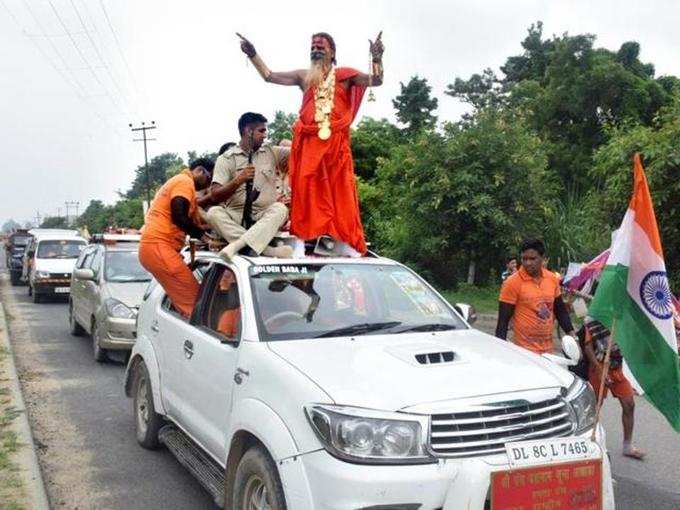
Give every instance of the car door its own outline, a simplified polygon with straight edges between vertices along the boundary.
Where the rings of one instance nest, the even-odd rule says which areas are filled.
[[[29,243],[24,254],[22,261],[22,275],[21,279],[26,282],[28,282],[30,275],[30,270],[35,252],[36,246],[36,242],[35,238],[32,238]]]
[[[99,301],[99,291],[103,260],[104,249],[98,246],[93,253],[88,267],[94,272],[94,280],[83,281],[83,309],[88,322],[86,324],[89,329],[92,319],[96,314]]]
[[[179,396],[185,374],[181,371],[185,368],[183,343],[188,335],[187,328],[194,329],[185,318],[174,309],[170,299],[166,293],[156,313],[156,318],[150,325],[152,332],[155,336],[154,343],[157,347],[161,377],[161,394],[166,411],[169,417],[181,425],[182,418],[182,406]],[[199,282],[203,282],[203,276],[208,267],[208,263],[199,263],[193,274]]]
[[[189,434],[217,459],[223,461],[226,457],[226,428],[232,404],[232,393],[238,358],[241,332],[241,303],[238,284],[234,272],[223,264],[216,264],[209,271],[202,287],[200,297],[189,324],[184,325],[182,339],[182,360],[181,369],[182,379],[177,388],[182,407],[182,425]]]
[[[76,278],[75,273],[72,279],[71,298],[74,314],[78,323],[89,331],[90,324],[90,320],[87,314],[87,308],[86,281]],[[96,248],[86,248],[80,256],[76,264],[76,268],[81,269],[85,269],[89,268]]]

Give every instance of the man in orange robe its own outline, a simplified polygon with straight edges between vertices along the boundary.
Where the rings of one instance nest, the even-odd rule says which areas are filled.
[[[291,192],[291,233],[305,240],[327,235],[346,243],[363,255],[367,250],[359,210],[350,142],[350,126],[355,118],[367,86],[382,85],[382,55],[384,50],[380,35],[370,45],[372,60],[372,75],[365,74],[350,68],[334,68],[336,48],[332,37],[324,32],[312,35],[310,68],[286,72],[273,72],[268,69],[250,42],[242,37],[241,46],[265,81],[282,85],[297,86],[303,91],[303,99],[298,119],[293,128],[293,142],[289,162],[289,169]]]

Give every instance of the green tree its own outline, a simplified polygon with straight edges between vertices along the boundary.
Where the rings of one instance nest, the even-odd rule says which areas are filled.
[[[554,207],[558,185],[548,167],[544,146],[522,117],[507,115],[496,109],[479,111],[472,122],[446,125],[445,134],[425,133],[410,143],[396,147],[389,160],[381,161],[375,183],[368,189],[362,188],[362,205],[381,198],[385,205],[381,207],[373,206],[370,226],[377,225],[382,232],[378,238],[378,249],[417,266],[442,286],[449,287],[464,279],[479,282],[487,280],[492,268],[500,267],[506,253],[514,253],[521,238],[528,235],[540,235],[544,227],[544,219]]]
[[[352,132],[352,149],[355,171],[357,175],[366,180],[372,179],[375,175],[380,159],[388,157],[393,147],[402,141],[401,133],[397,127],[385,119],[377,120],[370,118],[364,118]]]
[[[164,183],[171,174],[184,166],[184,161],[176,153],[164,153],[152,158],[149,162],[148,169],[151,198],[153,198],[154,190]],[[135,176],[131,188],[125,195],[126,198],[141,198],[146,199],[147,187],[147,179],[145,165],[139,165],[135,171]]]
[[[406,85],[402,82],[400,84],[400,93],[392,102],[393,106],[396,110],[396,116],[399,122],[406,126],[405,130],[410,135],[416,134],[423,130],[431,129],[436,125],[437,117],[432,113],[437,109],[438,103],[437,98],[431,97],[431,87],[428,83],[426,78],[421,78],[416,75],[412,77]]]
[[[41,224],[39,228],[69,228],[66,217],[58,216],[49,216],[44,219]]]
[[[8,219],[2,226],[2,232],[5,233],[10,233],[16,230],[17,229],[21,228],[21,225],[13,219]]]
[[[76,224],[80,227],[86,227],[90,233],[103,232],[110,222],[110,207],[108,207],[100,200],[91,200],[87,207],[78,218]]]
[[[598,213],[597,220],[610,231],[619,227],[630,198],[633,187],[632,155],[636,152],[641,153],[648,180],[664,250],[668,273],[676,292],[680,290],[680,210],[678,198],[680,194],[680,93],[678,93],[671,104],[660,111],[657,120],[650,126],[621,126],[612,128],[608,143],[600,148],[595,155],[591,174],[598,185],[591,192],[591,199],[597,206]]]
[[[297,118],[297,114],[286,113],[278,109],[275,113],[274,119],[268,123],[268,137],[272,144],[278,145],[283,139],[292,140],[292,127]]]
[[[522,43],[523,53],[509,57],[501,68],[504,77],[499,78],[488,69],[481,75],[474,75],[468,80],[457,79],[447,89],[447,94],[469,103],[478,109],[492,105],[521,110],[537,134],[545,141],[551,168],[560,176],[565,187],[581,193],[593,185],[589,174],[594,151],[607,141],[607,126],[635,123],[649,125],[660,108],[670,102],[671,92],[678,82],[670,77],[655,79],[653,65],[639,61],[640,46],[635,42],[626,42],[616,51],[594,47],[595,36],[591,34],[554,36],[550,39],[543,39],[541,22],[529,27],[528,35]]]

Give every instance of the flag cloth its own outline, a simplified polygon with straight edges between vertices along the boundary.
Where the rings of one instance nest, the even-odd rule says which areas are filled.
[[[664,415],[675,430],[680,432],[680,366],[678,361],[677,344],[673,322],[673,304],[665,267],[662,248],[654,211],[645,174],[638,153],[634,158],[634,191],[622,224],[612,243],[608,260],[601,277],[599,286],[589,309],[589,315],[614,331],[614,339],[618,344],[631,371],[644,390],[646,398]]]

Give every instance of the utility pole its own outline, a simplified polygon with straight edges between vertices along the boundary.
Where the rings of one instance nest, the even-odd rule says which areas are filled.
[[[39,210],[36,210],[36,214],[35,218],[36,222],[36,228],[39,228],[41,224],[41,220],[42,218],[39,212]]]
[[[145,170],[146,178],[146,192],[147,204],[151,205],[150,204],[150,183],[148,167],[147,141],[155,141],[155,139],[147,138],[147,131],[149,130],[156,129],[155,121],[151,121],[151,126],[145,126],[145,122],[141,122],[141,126],[134,129],[132,123],[129,124],[129,126],[133,132],[142,131],[142,139],[132,139],[136,142],[142,141],[144,145]]]
[[[71,208],[75,208],[75,215],[74,217],[76,221],[78,217],[78,213],[79,203],[78,201],[65,201],[66,213],[66,221],[68,225],[71,225],[70,217],[69,212]]]

